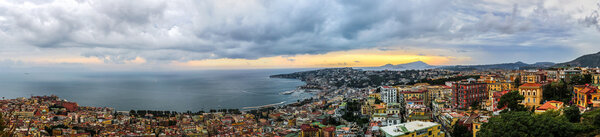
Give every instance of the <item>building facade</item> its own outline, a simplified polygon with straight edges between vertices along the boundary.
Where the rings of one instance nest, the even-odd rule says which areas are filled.
[[[532,83],[526,83],[520,86],[519,86],[518,90],[521,95],[525,97],[522,103],[524,106],[534,108],[540,106],[540,103],[543,99],[543,95],[542,84]]]
[[[487,84],[485,83],[479,83],[471,81],[463,81],[459,82],[453,83],[452,90],[453,101],[452,102],[455,107],[464,109],[467,108],[474,103],[480,103],[488,98]]]
[[[389,104],[390,103],[398,103],[398,93],[397,89],[392,87],[386,86],[381,86],[380,89],[381,90],[380,97],[381,95],[381,100],[385,103]]]
[[[425,88],[424,90],[418,89],[419,90],[403,91],[401,93],[407,105],[425,105],[425,102],[428,102],[427,90]]]
[[[598,87],[587,85],[583,88],[575,92],[573,100],[574,103],[581,108],[587,108],[600,107],[600,93]],[[577,88],[574,88],[574,90],[577,90]]]

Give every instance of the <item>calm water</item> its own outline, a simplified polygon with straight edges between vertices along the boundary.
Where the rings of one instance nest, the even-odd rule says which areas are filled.
[[[111,107],[121,110],[158,110],[193,111],[226,108],[238,108],[265,105],[283,102],[287,103],[294,102],[299,99],[310,98],[310,93],[295,93],[291,95],[281,95],[280,92],[292,90],[305,83],[298,80],[269,78],[268,75],[301,71],[297,69],[279,69],[277,70],[213,70],[186,72],[58,72],[51,73],[45,72],[36,72],[28,74],[18,73],[0,72],[0,96],[8,98],[25,97],[32,95],[56,95],[64,99],[77,102],[82,106]]]

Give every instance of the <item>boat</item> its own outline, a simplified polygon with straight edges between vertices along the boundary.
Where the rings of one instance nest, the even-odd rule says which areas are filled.
[[[291,90],[289,91],[282,92],[279,94],[285,95],[289,95],[295,92],[297,90]]]

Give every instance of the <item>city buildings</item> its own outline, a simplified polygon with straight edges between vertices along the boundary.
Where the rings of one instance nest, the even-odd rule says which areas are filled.
[[[495,111],[499,110],[498,106],[498,102],[500,101],[501,96],[502,96],[510,91],[509,90],[506,90],[502,91],[490,91],[489,94],[489,98],[486,102],[486,106],[485,109],[489,111]]]

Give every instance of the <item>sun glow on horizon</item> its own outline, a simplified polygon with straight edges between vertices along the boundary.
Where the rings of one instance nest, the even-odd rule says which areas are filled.
[[[362,49],[360,50],[356,50],[333,52],[325,54],[311,55],[307,54],[292,56],[280,56],[260,58],[255,60],[241,59],[221,59],[199,60],[184,62],[172,62],[175,64],[181,66],[195,68],[199,67],[218,68],[300,68],[323,67],[368,67],[381,66],[387,64],[400,64],[418,61],[422,61],[432,65],[447,65],[450,63],[463,62],[471,59],[467,57],[442,56],[411,54],[402,54],[398,51],[394,50],[385,51],[373,49]]]

